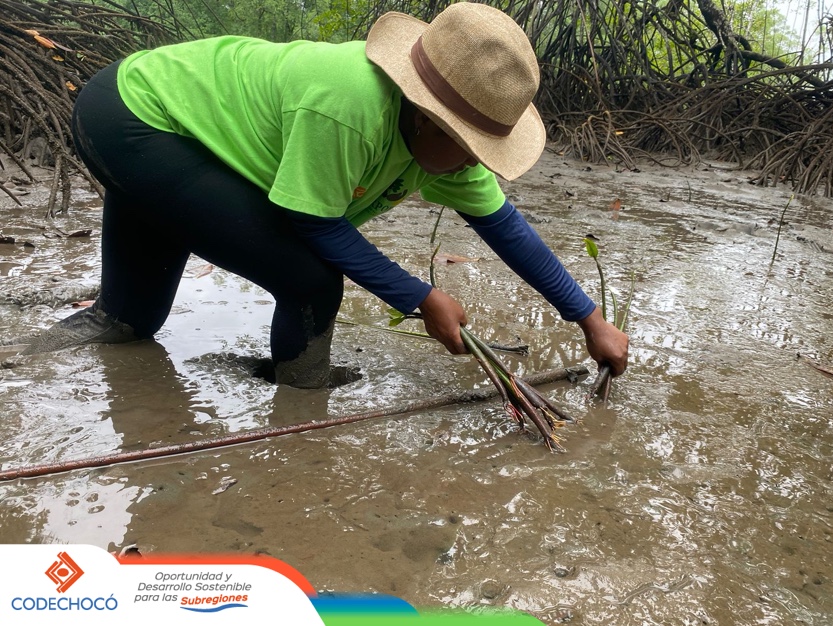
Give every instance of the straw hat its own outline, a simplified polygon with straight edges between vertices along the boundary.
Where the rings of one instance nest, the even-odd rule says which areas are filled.
[[[460,2],[447,7],[429,24],[403,13],[389,12],[380,17],[372,27],[366,42],[366,56],[382,69],[403,91],[404,95],[489,169],[507,180],[517,178],[535,164],[544,148],[546,132],[532,100],[538,90],[539,74],[536,56],[524,32],[513,19],[499,10],[483,4]]]

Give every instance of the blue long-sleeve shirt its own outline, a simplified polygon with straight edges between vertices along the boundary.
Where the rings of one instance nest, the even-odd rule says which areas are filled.
[[[323,218],[292,211],[287,211],[298,233],[319,256],[333,265],[349,278],[404,314],[413,312],[423,301],[431,290],[431,285],[411,275],[377,249],[345,218]],[[595,304],[585,293],[539,236],[512,204],[507,201],[499,210],[485,217],[476,217],[459,213],[492,250],[521,278],[537,291],[558,310],[564,320],[573,321],[584,319],[594,310]]]

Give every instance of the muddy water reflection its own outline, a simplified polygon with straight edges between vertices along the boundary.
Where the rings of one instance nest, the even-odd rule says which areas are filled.
[[[84,542],[110,548],[136,542],[147,551],[264,551],[297,566],[318,589],[389,592],[418,605],[507,605],[530,611],[547,623],[618,624],[829,624],[833,618],[833,382],[795,358],[797,352],[833,362],[830,295],[833,290],[833,207],[829,201],[794,199],[769,271],[785,191],[754,188],[737,174],[718,171],[631,173],[585,169],[549,155],[534,172],[506,188],[593,296],[598,290],[597,270],[581,249],[581,238],[592,231],[600,240],[608,279],[623,300],[633,271],[637,288],[630,316],[633,356],[628,375],[616,383],[609,407],[582,401],[588,382],[552,385],[547,392],[585,421],[566,430],[567,454],[553,456],[528,436],[519,434],[494,404],[458,406],[169,460],[97,469],[0,485],[0,540],[7,542]],[[249,375],[253,362],[267,352],[271,300],[257,289],[217,270],[205,275],[196,258],[182,283],[175,310],[155,343],[80,349],[35,359],[0,374],[2,465],[8,467],[154,446],[390,406],[412,398],[488,384],[470,359],[448,356],[433,342],[370,329],[387,323],[386,307],[351,284],[340,316],[355,323],[337,326],[336,358],[363,368],[363,380],[328,393],[276,389]],[[440,284],[467,304],[472,328],[486,339],[530,344],[531,356],[506,358],[521,373],[586,361],[577,327],[562,323],[532,291],[518,284],[458,219],[445,215],[438,231],[443,251],[479,260],[438,267]],[[88,244],[0,249],[4,293],[56,284],[88,284],[94,268]],[[436,214],[413,203],[372,224],[368,234],[407,267],[424,275],[433,248],[428,241]],[[28,331],[70,310],[2,304],[3,334]],[[96,223],[96,209],[77,208],[65,229]],[[608,206],[618,196],[623,208],[615,213]]]

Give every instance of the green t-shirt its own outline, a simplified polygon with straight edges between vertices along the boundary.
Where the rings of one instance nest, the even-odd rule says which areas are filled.
[[[479,165],[451,175],[433,176],[424,172],[412,158],[398,129],[401,92],[385,73],[366,58],[364,41],[332,44],[303,41],[276,43],[247,37],[223,36],[138,52],[124,60],[118,70],[118,88],[125,103],[136,116],[155,128],[198,139],[234,170],[263,189],[274,203],[300,212],[323,217],[345,217],[356,226],[388,210],[418,189],[424,199],[476,216],[488,215],[501,207],[505,199],[493,173]]]

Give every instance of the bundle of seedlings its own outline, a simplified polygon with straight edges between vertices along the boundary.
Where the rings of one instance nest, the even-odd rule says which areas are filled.
[[[518,423],[523,432],[525,428],[525,418],[529,419],[539,430],[549,450],[565,451],[561,444],[561,440],[554,431],[568,423],[577,423],[575,419],[564,412],[520,377],[512,373],[498,357],[492,349],[465,327],[461,327],[461,337],[469,351],[485,372],[500,394],[505,412]]]
[[[502,400],[504,409],[509,416],[520,425],[521,431],[525,431],[525,422],[528,418],[541,433],[548,448],[552,451],[565,451],[555,431],[568,423],[577,423],[577,419],[573,418],[545,397],[521,377],[513,373],[496,354],[495,350],[501,350],[528,354],[527,346],[516,347],[508,346],[497,347],[480,339],[466,327],[460,326],[461,338],[469,351],[494,385]],[[406,319],[421,319],[420,313],[404,314],[394,309],[388,311],[390,317],[389,326],[397,326]],[[414,335],[428,337],[421,333],[407,333]]]
[[[525,431],[525,420],[529,419],[539,430],[549,450],[565,451],[555,430],[569,423],[578,422],[555,405],[524,380],[510,371],[495,353],[495,348],[480,339],[466,327],[460,326],[461,340],[495,386],[503,402],[503,406],[507,414],[518,423],[522,431]],[[419,314],[404,315],[398,311],[390,310],[390,325],[395,326],[408,318],[422,318]],[[440,248],[438,243],[432,252],[429,268],[430,282],[432,286],[437,287],[435,268],[435,261]],[[445,207],[441,207],[429,241],[433,245],[436,239],[438,226]],[[523,345],[523,350],[508,349],[528,354],[527,347]]]

